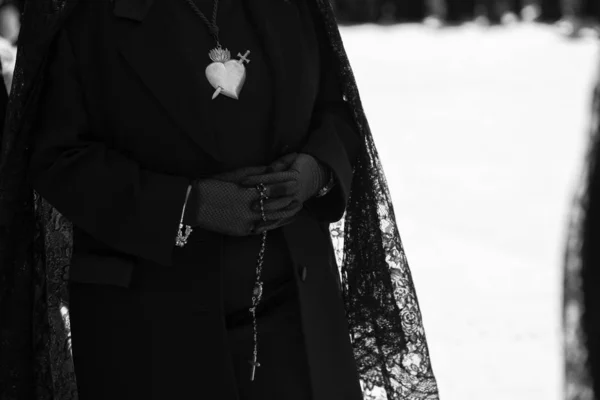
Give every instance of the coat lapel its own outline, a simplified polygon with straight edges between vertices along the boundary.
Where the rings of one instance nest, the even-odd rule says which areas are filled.
[[[114,12],[116,16],[134,21],[135,27],[128,26],[121,40],[119,48],[123,56],[177,124],[209,155],[216,161],[220,161],[217,142],[213,131],[203,131],[201,113],[210,107],[212,88],[205,78],[205,68],[210,61],[205,50],[215,47],[203,24],[198,23],[197,16],[185,9],[185,1],[175,2],[168,0],[115,0]],[[273,117],[271,133],[271,150],[274,158],[289,150],[290,145],[297,145],[297,138],[305,134],[298,129],[307,129],[306,115],[310,115],[312,105],[316,96],[319,78],[318,47],[310,18],[303,18],[302,12],[306,12],[306,6],[293,1],[277,0],[242,0],[247,12],[261,40],[273,80]]]
[[[265,53],[272,72],[274,92],[274,104],[271,141],[273,154],[277,156],[288,150],[288,144],[293,144],[300,133],[294,130],[307,124],[303,119],[306,115],[310,115],[311,111],[306,112],[306,107],[312,107],[316,93],[316,87],[318,83],[318,49],[313,32],[302,18],[300,8],[294,1],[276,0],[244,0],[248,14],[263,44]]]
[[[204,31],[205,27],[196,20],[197,16],[181,7],[188,6],[183,1],[170,4],[171,0],[114,0],[114,14],[118,17],[133,21],[134,27],[128,26],[119,43],[119,50],[127,61],[181,129],[190,136],[214,160],[219,161],[216,141],[213,132],[203,131],[201,114],[211,100],[212,88],[205,78],[205,69],[210,60],[205,50],[214,47],[211,37]]]

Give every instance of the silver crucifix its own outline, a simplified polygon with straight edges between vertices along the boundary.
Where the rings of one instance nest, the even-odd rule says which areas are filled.
[[[260,363],[257,362],[257,358],[255,354],[253,357],[253,360],[252,360],[248,362],[252,365],[251,376],[251,381],[254,381],[255,377],[256,368],[259,367],[260,367]]]

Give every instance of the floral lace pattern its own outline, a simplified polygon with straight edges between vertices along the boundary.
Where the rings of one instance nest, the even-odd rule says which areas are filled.
[[[62,395],[70,384],[51,372],[67,367],[63,361],[68,358],[58,344],[66,332],[62,323],[62,317],[57,319],[53,312],[54,287],[47,279],[55,269],[48,261],[44,233],[44,221],[39,204],[27,182],[28,144],[27,134],[34,119],[37,95],[43,82],[42,70],[50,43],[73,4],[63,0],[27,1],[24,7],[19,49],[2,138],[0,161],[0,400],[11,400],[77,398]]]
[[[32,0],[26,7],[11,98],[2,145],[0,174],[0,400],[77,400],[77,392],[70,348],[67,278],[72,248],[72,225],[60,213],[28,187],[25,179],[28,125],[35,110],[37,95],[44,75],[40,74],[51,39],[78,0]],[[330,228],[342,277],[343,292],[353,345],[365,400],[438,400],[437,385],[433,374],[419,306],[410,271],[398,231],[388,187],[369,128],[331,6],[327,0],[314,0],[317,4],[333,51],[337,54],[345,98],[354,111],[355,121],[364,141],[355,169],[350,199],[344,219]]]
[[[330,228],[341,270],[345,304],[358,368],[365,400],[429,399],[439,399],[436,380],[433,373],[418,301],[411,274],[399,234],[390,194],[385,176],[362,105],[353,73],[329,2],[323,0],[317,2],[323,15],[332,48],[338,57],[345,99],[354,111],[355,120],[364,141],[360,155],[355,167],[350,199],[344,219]],[[364,246],[365,241],[370,245]]]

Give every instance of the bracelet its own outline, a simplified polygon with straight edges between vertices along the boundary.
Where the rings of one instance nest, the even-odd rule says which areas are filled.
[[[326,195],[332,190],[335,185],[334,174],[330,171],[329,175],[329,179],[326,185],[320,189],[315,197],[318,198],[324,197]]]
[[[185,234],[183,231],[184,227],[183,220],[185,213],[186,208],[189,197],[191,190],[192,186],[191,183],[188,187],[184,203],[180,220],[179,227],[176,238],[175,245],[179,247],[184,247],[187,243],[187,241],[193,230],[191,226],[185,224]]]

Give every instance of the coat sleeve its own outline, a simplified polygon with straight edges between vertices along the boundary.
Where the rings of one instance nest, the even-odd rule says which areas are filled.
[[[360,148],[360,137],[354,122],[350,106],[344,99],[338,68],[339,61],[330,47],[325,30],[321,23],[321,19],[317,16],[314,20],[319,44],[321,65],[320,82],[319,92],[316,101],[308,140],[301,152],[309,154],[328,167],[333,174],[335,182],[333,190],[323,197],[312,199],[306,203],[306,208],[312,212],[321,220],[325,222],[336,222],[343,216],[349,195],[353,174],[353,166]]]
[[[163,265],[171,265],[174,243],[189,182],[187,178],[163,174],[147,170],[98,139],[92,137],[74,54],[67,32],[64,28],[56,39],[47,67],[45,84],[41,94],[39,113],[32,132],[29,175],[32,187],[75,225],[96,239],[119,251],[150,260]]]

